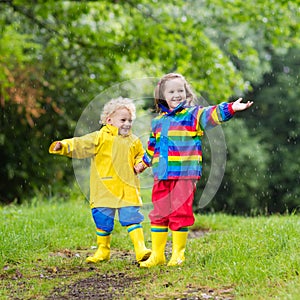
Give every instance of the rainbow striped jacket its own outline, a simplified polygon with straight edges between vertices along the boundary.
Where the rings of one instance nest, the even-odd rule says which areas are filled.
[[[152,120],[152,128],[148,142],[148,146],[143,158],[143,162],[148,166],[152,166],[152,170],[155,180],[184,179],[200,179],[202,172],[202,144],[201,140],[205,130],[212,128],[232,118],[234,114],[232,107],[232,103],[222,103],[218,105],[205,107],[199,106],[193,106],[189,107],[184,104],[187,102],[181,102],[172,112],[163,107],[163,112],[158,116]]]

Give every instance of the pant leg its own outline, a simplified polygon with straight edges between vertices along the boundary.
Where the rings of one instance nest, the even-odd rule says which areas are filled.
[[[115,213],[116,209],[112,208],[101,207],[97,207],[92,209],[92,215],[97,229],[99,229],[111,233],[114,227],[114,223]]]
[[[155,180],[154,183],[152,190],[152,196],[153,210],[149,213],[149,217],[152,225],[167,226],[168,226],[169,220],[169,216],[171,208],[170,198],[169,197],[171,185],[170,184],[171,182],[167,180]]]
[[[144,219],[144,217],[142,213],[140,211],[140,206],[129,206],[127,207],[123,207],[118,209],[119,219],[120,224],[123,226],[129,226],[133,224],[137,224],[141,223]]]
[[[193,225],[195,220],[193,212],[193,202],[196,189],[196,180],[176,180],[176,186],[174,186],[171,195],[172,211],[169,216],[169,228],[174,231],[178,230],[182,227],[187,227]]]

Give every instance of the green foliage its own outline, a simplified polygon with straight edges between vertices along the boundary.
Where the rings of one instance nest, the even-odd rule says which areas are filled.
[[[258,87],[252,97],[255,98],[257,110],[248,121],[251,134],[259,136],[269,153],[269,158],[270,162],[266,174],[268,181],[268,197],[267,206],[269,211],[276,211],[283,212],[286,210],[298,210],[299,206],[300,192],[299,183],[300,183],[298,166],[300,162],[298,152],[300,119],[299,114],[300,107],[299,100],[300,92],[299,85],[298,66],[300,61],[299,48],[295,48],[290,50],[288,54],[284,56],[280,56],[274,55],[272,59],[273,68],[273,72],[265,75],[264,84]]]
[[[237,117],[222,125],[227,146],[227,151],[226,164],[224,176],[220,186],[215,196],[209,204],[204,209],[204,211],[223,211],[228,213],[251,214],[265,213],[265,209],[267,205],[266,197],[265,193],[268,187],[268,181],[267,170],[269,162],[269,156],[265,145],[260,142],[258,138],[250,136],[247,121],[247,116],[252,112],[246,111],[243,116],[243,119]],[[207,180],[211,167],[211,158],[209,154],[209,146],[205,140],[204,147],[204,168],[203,176],[198,185],[199,195],[207,184]],[[198,210],[198,203],[195,203],[195,209]],[[198,193],[196,199],[199,198]]]
[[[172,71],[183,73],[193,86],[197,94],[217,103],[237,95],[245,94],[262,82],[264,73],[271,71],[273,54],[285,54],[288,49],[299,43],[299,26],[296,1],[272,1],[267,3],[257,0],[253,2],[233,1],[173,1],[163,2],[147,0],[138,1],[35,1],[34,5],[22,0],[0,2],[0,123],[1,127],[0,140],[1,168],[0,200],[3,204],[15,201],[21,202],[23,198],[41,191],[47,194],[51,189],[68,184],[74,180],[70,160],[50,156],[47,151],[49,144],[54,140],[73,136],[76,123],[87,104],[101,92],[119,82],[138,77],[157,77]],[[252,189],[251,194],[261,194],[261,188],[254,192],[257,186],[252,179],[243,193]],[[230,180],[233,193],[242,192],[234,180]],[[252,200],[242,210],[252,209],[260,200]],[[253,145],[262,139],[251,133],[249,139],[254,136]],[[296,192],[289,182],[289,196]],[[242,164],[247,174],[251,165]],[[229,207],[235,207],[235,200]],[[268,168],[274,172],[273,165]],[[274,194],[266,190],[267,195]],[[279,186],[279,176],[276,181]]]
[[[225,208],[229,211],[236,213],[247,213],[251,212],[255,214],[258,212],[265,213],[265,194],[268,184],[268,180],[266,174],[269,161],[269,156],[265,145],[260,142],[259,137],[250,137],[247,121],[247,116],[243,119],[232,120],[231,124],[226,124],[224,130],[226,138],[228,150],[228,157],[225,175],[219,192],[216,197],[215,201],[220,209]]]

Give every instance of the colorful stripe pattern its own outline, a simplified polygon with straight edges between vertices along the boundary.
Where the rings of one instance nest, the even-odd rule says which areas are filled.
[[[127,230],[129,234],[130,232],[139,228],[142,228],[142,225],[140,224],[135,224],[127,226]]]
[[[161,114],[152,121],[152,130],[149,138],[147,150],[143,158],[145,164],[152,167],[153,174],[155,180],[182,179],[200,179],[202,172],[202,145],[201,138],[206,130],[214,127],[232,118],[234,113],[232,107],[232,103],[222,103],[218,105],[205,107],[200,106],[186,107],[184,101],[172,111],[166,111]]]
[[[99,236],[107,236],[111,234],[111,232],[108,232],[103,230],[99,228],[96,228],[96,234]]]
[[[168,228],[167,226],[151,225],[151,232],[168,232]]]
[[[179,229],[175,231],[182,232],[188,232],[188,227],[182,227]]]

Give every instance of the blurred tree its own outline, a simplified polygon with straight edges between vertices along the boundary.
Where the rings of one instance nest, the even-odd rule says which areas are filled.
[[[300,203],[300,175],[298,167],[300,163],[299,152],[300,104],[299,100],[300,94],[299,69],[300,61],[300,48],[293,48],[285,55],[276,55],[272,56],[272,72],[265,74],[263,83],[255,87],[252,96],[256,103],[256,111],[249,117],[248,122],[251,134],[260,137],[261,142],[267,147],[270,161],[266,174],[268,181],[268,187],[265,194],[266,206],[269,212],[282,212],[298,210]]]
[[[39,190],[47,191],[60,180],[63,185],[73,176],[69,161],[47,155],[48,146],[52,140],[73,135],[77,120],[88,102],[106,88],[122,81],[139,77],[155,77],[171,71],[181,72],[186,76],[198,93],[217,102],[251,90],[251,86],[261,81],[263,73],[270,70],[272,54],[285,50],[299,41],[296,1],[279,1],[267,3],[259,0],[253,2],[229,1],[175,1],[161,2],[149,0],[135,1],[36,1],[32,4],[22,0],[0,1],[0,82],[1,116],[0,153],[3,158],[1,168],[0,202],[9,202],[23,197]]]
[[[251,112],[247,111],[239,114],[243,116],[235,117],[227,123],[223,124],[222,128],[224,132],[227,147],[226,164],[224,177],[220,177],[220,187],[216,192],[215,196],[204,208],[200,207],[198,202],[194,203],[195,210],[208,211],[221,211],[233,214],[250,214],[265,213],[265,208],[267,207],[266,194],[265,194],[268,189],[268,177],[267,172],[268,168],[269,156],[266,145],[261,142],[258,136],[251,136],[247,119]],[[198,194],[196,199],[199,199],[203,189],[206,185],[212,167],[209,142],[205,138],[204,147],[204,155],[203,176],[198,185]]]
[[[292,48],[284,55],[272,55],[271,64],[271,72],[264,75],[261,83],[255,86],[253,92],[247,96],[255,100],[254,107],[249,111],[238,115],[231,121],[223,125],[228,151],[226,169],[222,183],[215,197],[203,210],[208,211],[222,211],[230,213],[244,213],[248,214],[269,213],[281,213],[297,211],[299,207],[300,191],[299,157],[298,152],[300,119],[299,114],[300,109],[299,102],[300,90],[298,70],[300,63],[300,53],[299,48]],[[207,141],[204,145],[207,155],[204,165],[204,172],[203,177],[199,184],[199,195],[206,185],[211,166],[210,162],[209,145]],[[197,201],[194,208],[199,209]]]

